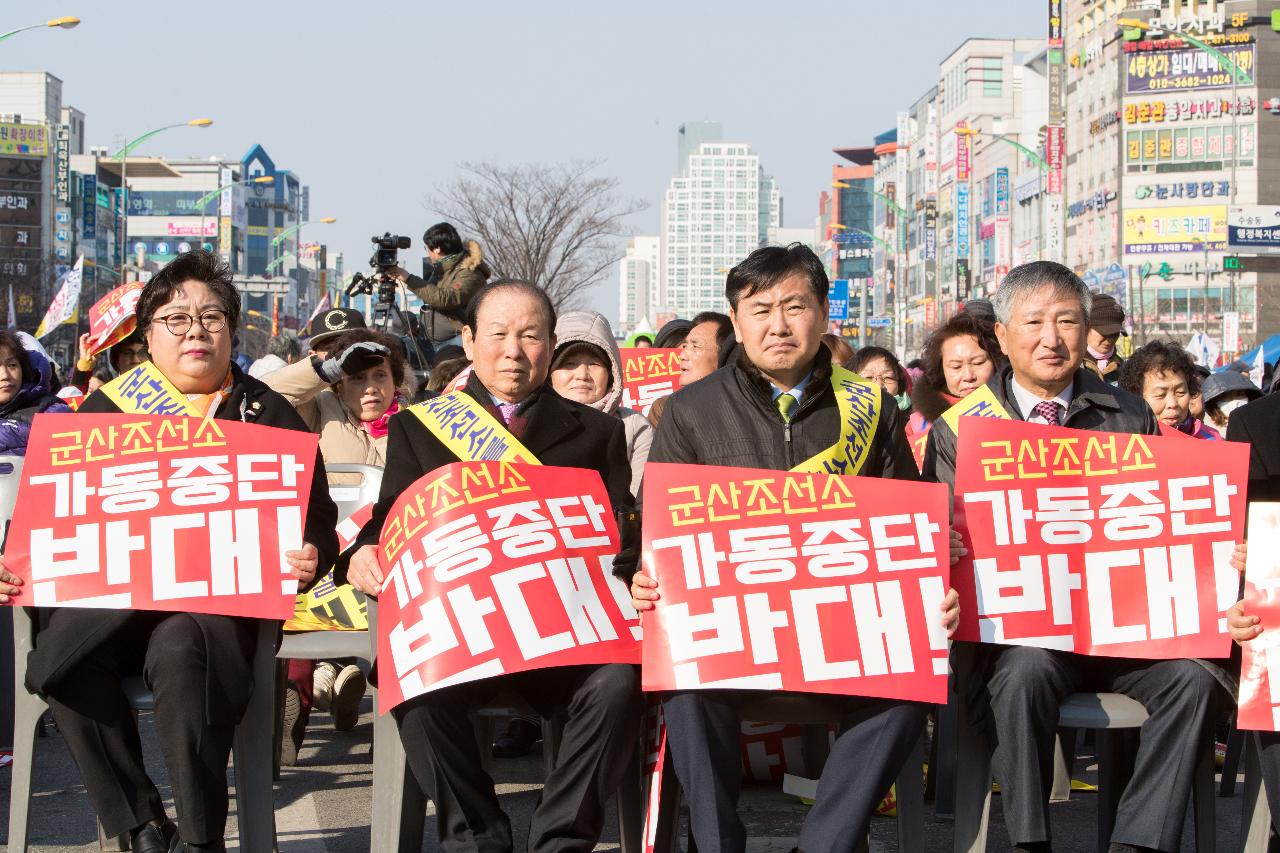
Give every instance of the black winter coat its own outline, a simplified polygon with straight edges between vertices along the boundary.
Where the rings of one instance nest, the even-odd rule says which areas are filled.
[[[27,663],[26,686],[31,692],[45,696],[91,652],[110,639],[137,611],[70,608],[37,609],[38,633]],[[257,620],[215,615],[193,614],[215,656],[208,662],[209,721],[233,725],[243,714],[253,687],[252,668],[256,631],[245,628]],[[233,382],[229,397],[219,407],[214,418],[310,432],[286,400],[257,379],[250,377],[232,364]],[[337,557],[337,509],[329,494],[323,460],[317,452],[303,540],[316,546],[320,555],[319,577]],[[116,413],[121,410],[99,390],[86,399],[78,411],[88,413]]]
[[[840,438],[839,409],[830,381],[831,357],[828,348],[820,346],[808,386],[786,425],[773,402],[769,383],[739,350],[734,362],[671,396],[658,426],[648,462],[684,463],[778,470],[788,470],[832,446]],[[902,415],[892,397],[882,391],[877,429],[860,475],[907,480],[919,480],[918,471],[905,437]]]
[[[1226,436],[1226,440],[1245,442],[1250,445],[1248,501],[1280,502],[1280,394],[1272,393],[1235,410],[1230,416]]]
[[[632,508],[633,502],[629,491],[631,476],[623,421],[557,395],[548,383],[522,404],[516,415],[526,422],[519,440],[543,465],[597,470],[615,511]],[[345,583],[350,557],[360,546],[377,545],[385,519],[398,497],[418,479],[443,466],[460,461],[412,412],[402,411],[390,418],[386,456],[387,463],[372,516],[335,568],[335,583]],[[480,402],[501,424],[502,419],[487,390],[473,372],[463,392]]]

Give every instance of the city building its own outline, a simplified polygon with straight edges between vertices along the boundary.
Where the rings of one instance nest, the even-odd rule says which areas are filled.
[[[660,240],[659,236],[637,236],[629,241],[624,257],[619,262],[619,323],[616,331],[622,338],[641,328],[653,328],[654,317],[651,308],[652,300],[656,297],[659,274]]]
[[[663,204],[657,296],[649,298],[653,322],[658,326],[662,317],[690,317],[704,310],[725,311],[724,273],[768,239],[768,229],[782,224],[782,199],[775,181],[763,171],[759,157],[747,143],[723,141],[720,125],[706,122],[682,126],[678,136],[679,169],[667,188]]]
[[[1107,291],[1127,305],[1138,341],[1158,336],[1185,340],[1198,331],[1220,342],[1224,353],[1234,353],[1280,329],[1280,262],[1280,236],[1247,225],[1274,207],[1280,127],[1260,101],[1280,85],[1280,44],[1271,29],[1271,14],[1280,4],[1255,0],[1144,0],[1140,2],[1065,0],[1064,33],[1067,68],[1067,240],[1069,263],[1096,289]]]

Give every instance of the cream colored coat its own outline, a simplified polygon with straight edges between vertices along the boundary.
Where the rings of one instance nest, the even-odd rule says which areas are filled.
[[[320,436],[319,447],[326,464],[345,463],[358,463],[385,467],[387,436],[373,438],[363,427],[358,420],[345,406],[341,399],[317,373],[308,357],[299,361],[270,373],[261,380],[288,401],[307,424],[310,430]],[[329,474],[330,484],[359,483],[361,479],[358,475]]]

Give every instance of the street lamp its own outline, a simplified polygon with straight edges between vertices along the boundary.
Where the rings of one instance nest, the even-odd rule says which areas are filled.
[[[278,245],[290,235],[300,230],[305,226],[315,224],[331,224],[337,221],[335,217],[325,217],[320,219],[301,222],[290,227],[284,230],[279,234],[272,238],[271,245],[274,246]]]
[[[52,28],[71,29],[77,26],[81,22],[79,18],[68,16],[54,19],[41,23],[26,26],[18,28],[0,35],[0,43],[15,35],[22,32],[34,29],[45,28]]]
[[[1005,135],[990,133],[967,127],[956,127],[954,132],[959,135],[963,135],[972,137],[983,136],[1007,143],[1017,149],[1038,165],[1042,172],[1048,172],[1050,168],[1048,162],[1036,152]]]
[[[835,181],[830,185],[834,188],[851,190],[866,193],[882,200],[900,216],[907,216],[908,214],[906,209],[897,204],[895,200],[884,194],[868,188],[854,186],[842,181]]]
[[[213,124],[213,120],[208,118],[199,118],[156,128],[126,143],[112,158],[121,163],[121,186],[124,204],[124,214],[122,219],[120,244],[121,258],[121,273],[120,278],[123,282],[126,252],[125,248],[127,241],[128,200],[127,175],[127,157],[138,145],[156,135],[167,130],[187,126],[204,128]]]

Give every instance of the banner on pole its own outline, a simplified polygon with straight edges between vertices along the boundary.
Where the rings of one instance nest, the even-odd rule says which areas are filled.
[[[95,355],[109,348],[130,335],[136,327],[135,311],[137,302],[145,283],[140,281],[133,281],[117,286],[94,304],[89,311],[90,356]]]
[[[673,394],[680,386],[679,348],[622,348],[623,394],[622,406],[639,412],[647,416],[655,400]]]
[[[297,586],[283,552],[301,547],[318,437],[310,433],[214,419],[120,414],[40,414],[34,420],[22,476],[21,493],[6,542],[5,567],[26,581],[29,597],[21,603],[34,606],[179,611],[286,620],[293,612]]]
[[[419,479],[396,500],[384,524],[377,552],[385,578],[379,599],[378,628],[379,707],[383,712],[410,698],[445,686],[526,670],[571,665],[639,662],[639,620],[624,584],[612,576],[612,563],[619,546],[617,526],[604,485],[595,471],[500,462],[461,462],[442,467]]]
[[[1234,442],[1199,442],[1189,454],[1186,436],[1164,437],[1086,431],[1000,419],[964,417],[958,439],[954,522],[970,554],[955,567],[954,585],[961,597],[961,625],[955,639],[1058,649],[1092,655],[1154,659],[1227,657],[1230,645],[1223,612],[1235,602],[1240,577],[1229,565],[1231,552],[1243,534],[1248,447]]]
[[[650,463],[645,474],[644,566],[658,580],[661,596],[646,628],[642,682],[645,690],[733,688],[811,692],[945,702],[948,644],[939,609],[949,584],[947,489],[937,484],[809,473]]]
[[[42,338],[51,332],[61,324],[70,320],[75,316],[80,296],[83,267],[83,256],[79,256],[71,270],[67,272],[62,284],[50,305],[35,334],[36,339]]]

